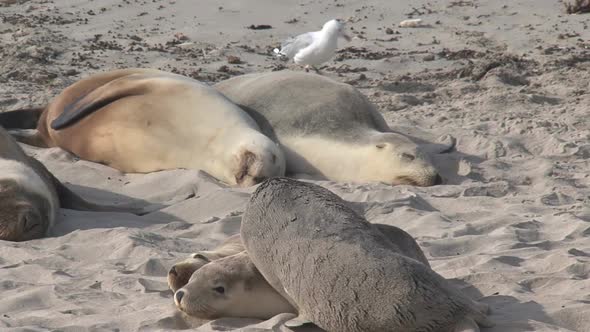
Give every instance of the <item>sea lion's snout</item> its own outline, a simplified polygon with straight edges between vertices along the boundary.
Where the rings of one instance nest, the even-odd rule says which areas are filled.
[[[43,228],[43,223],[39,215],[35,210],[31,209],[26,209],[25,211],[21,211],[19,218],[19,224],[23,234],[29,234],[37,231]]]
[[[0,216],[0,240],[13,241],[22,241],[34,239],[42,237],[45,233],[47,224],[45,221],[35,208],[30,204],[13,203],[0,208],[7,208]]]
[[[283,153],[276,144],[264,137],[265,142],[260,143],[260,147],[252,146],[246,147],[239,153],[237,169],[235,173],[235,180],[238,186],[243,187],[249,187],[258,184],[271,177],[284,175],[286,167],[285,159]]]
[[[195,258],[191,258],[184,261],[178,263],[171,267],[168,273],[167,279],[170,289],[174,292],[185,286],[188,282],[193,273],[203,266],[206,262],[201,259]]]
[[[443,184],[443,180],[441,176],[438,174],[436,174],[433,185],[439,185]]]
[[[181,307],[181,303],[183,296],[184,298],[185,292],[181,289],[177,291],[176,291],[174,295],[174,299],[177,306],[180,307]]]

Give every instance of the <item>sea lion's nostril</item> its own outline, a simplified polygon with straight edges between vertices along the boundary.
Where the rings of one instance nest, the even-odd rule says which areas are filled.
[[[438,174],[437,174],[434,181],[434,185],[439,185],[443,184],[443,180],[441,176]]]
[[[276,164],[277,158],[275,154],[272,154],[272,157],[271,157],[273,165],[275,162]]]
[[[253,177],[253,182],[256,184],[263,182],[266,178],[267,177],[260,176],[258,177]]]
[[[36,227],[41,225],[40,219],[38,218],[30,212],[28,212],[21,216],[21,226],[24,233],[27,233],[31,231]]]
[[[179,290],[174,294],[175,300],[177,305],[180,305],[182,299],[185,294],[184,292],[185,291]]]
[[[171,274],[177,276],[178,276],[178,274],[175,268],[175,266],[174,266],[169,270],[169,274]]]

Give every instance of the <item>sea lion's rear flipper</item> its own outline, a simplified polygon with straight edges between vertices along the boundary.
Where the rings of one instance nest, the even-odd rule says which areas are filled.
[[[423,148],[427,153],[432,154],[445,154],[453,152],[456,148],[457,140],[454,136],[446,134],[442,136],[437,139],[437,143],[426,144]]]
[[[287,327],[300,327],[307,324],[313,324],[313,322],[306,318],[300,315],[290,320],[286,321],[284,325]]]
[[[137,215],[143,215],[154,211],[151,205],[147,207],[140,208],[130,205],[111,206],[101,205],[89,202],[79,196],[64,185],[50,172],[47,169],[44,165],[33,157],[29,157],[31,162],[31,166],[45,177],[50,179],[55,189],[60,201],[60,207],[69,209],[85,211],[117,212],[122,212],[131,213]]]
[[[7,129],[36,129],[40,117],[45,108],[43,107],[34,107],[36,108],[22,109],[0,113],[0,126],[1,126]]]
[[[65,105],[62,113],[51,122],[51,128],[55,130],[60,130],[72,125],[96,111],[110,104],[126,97],[141,95],[147,93],[154,82],[147,79],[154,78],[154,74],[132,74],[121,77],[100,86],[77,99],[70,104]]]
[[[486,328],[490,328],[495,326],[496,325],[493,321],[488,318],[486,314],[477,314],[479,315],[475,315],[474,319],[477,323],[479,325]]]
[[[33,146],[44,148],[50,147],[40,134],[39,130],[33,129],[22,129],[18,130],[8,130],[9,133],[16,141]]]
[[[454,332],[480,332],[480,330],[478,324],[472,319],[468,317],[465,317],[456,325],[453,331]]]
[[[491,313],[491,309],[489,305],[485,303],[476,301],[473,301],[473,308],[474,308],[476,312],[472,316],[475,321],[479,325],[483,327],[489,328],[495,326],[494,322],[487,317]]]
[[[480,302],[473,300],[473,304],[476,310],[481,313],[484,314],[488,314],[490,311],[490,307],[488,304],[481,302]]]

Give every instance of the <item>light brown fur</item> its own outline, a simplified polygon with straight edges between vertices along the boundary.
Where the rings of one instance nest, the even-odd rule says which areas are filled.
[[[175,293],[175,303],[180,310],[192,316],[209,319],[224,317],[241,317],[265,319],[281,313],[296,313],[295,309],[278,293],[269,285],[251,261],[245,250],[240,253],[219,259],[205,265],[194,273],[187,284]]]
[[[257,124],[242,110],[213,89],[187,77],[150,69],[125,69],[93,75],[68,87],[46,107],[40,117],[35,135],[19,138],[27,143],[49,147],[57,146],[69,151],[83,159],[103,163],[124,172],[136,172],[143,173],[176,168],[200,169],[231,185],[250,186],[267,177],[283,174],[285,167],[283,154],[276,144],[259,132]],[[90,108],[90,113],[62,128],[55,127],[67,112],[77,112]]]

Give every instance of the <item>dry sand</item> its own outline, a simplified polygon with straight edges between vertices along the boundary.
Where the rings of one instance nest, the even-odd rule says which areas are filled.
[[[109,0],[0,0],[0,109],[7,110],[45,103],[65,86],[89,74],[110,69],[142,66],[175,71],[211,83],[242,73],[283,69],[286,64],[273,58],[271,50],[289,35],[318,29],[332,17],[350,19],[349,30],[358,37],[342,47],[336,58],[321,69],[326,75],[355,85],[377,104],[392,127],[430,143],[449,133],[458,139],[457,152],[435,158],[448,184],[429,188],[318,182],[360,207],[370,221],[396,225],[415,235],[435,270],[492,307],[496,327],[484,331],[590,331],[590,93],[590,32],[587,28],[589,15],[566,15],[563,4],[555,0],[490,1],[352,0],[279,1]],[[141,217],[124,214],[95,213],[61,210],[58,223],[49,238],[21,243],[0,242],[0,331],[65,331],[208,330],[278,331],[284,315],[265,322],[246,319],[223,319],[206,323],[177,312],[165,280],[170,265],[197,250],[211,248],[239,230],[240,216],[251,190],[224,188],[196,171],[176,170],[143,175],[124,175],[110,168],[76,159],[59,149],[29,149],[62,180],[87,198],[105,203],[132,202],[167,205],[163,210]],[[422,18],[427,27],[399,28],[397,24],[407,18]],[[246,26],[268,24],[273,29],[253,30]]]

